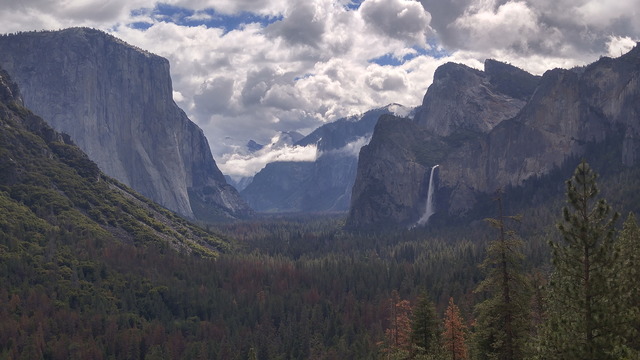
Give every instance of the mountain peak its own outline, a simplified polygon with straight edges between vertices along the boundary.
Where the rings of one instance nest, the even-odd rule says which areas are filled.
[[[448,83],[463,82],[467,79],[473,77],[483,77],[482,71],[475,69],[463,64],[451,62],[448,62],[438,67],[434,73],[433,82],[436,83]]]
[[[489,73],[474,69],[465,65],[449,62],[436,69],[433,82],[425,94],[422,106],[415,118],[418,125],[439,136],[448,136],[458,131],[488,132],[500,122],[516,115],[519,110],[525,105],[525,100],[533,91],[530,85],[535,82],[535,78],[527,77],[528,73],[506,64],[491,60],[484,64],[489,69]]]
[[[484,72],[489,78],[490,83],[494,85],[497,90],[514,98],[526,101],[533,93],[540,79],[540,77],[531,74],[517,67],[506,63],[491,59],[486,59],[484,65]]]
[[[384,109],[398,117],[410,117],[414,108],[409,108],[397,103],[392,103],[382,108]]]
[[[260,150],[265,146],[263,145],[258,143],[253,140],[249,140],[246,145],[246,147],[248,150],[248,151],[252,153]]]
[[[280,133],[272,138],[270,146],[273,148],[281,148],[285,146],[291,146],[295,144],[299,141],[304,138],[304,135],[296,131],[285,131]]]

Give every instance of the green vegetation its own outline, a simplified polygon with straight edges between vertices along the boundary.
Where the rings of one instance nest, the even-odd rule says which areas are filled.
[[[554,271],[549,288],[548,328],[543,341],[548,353],[563,358],[590,359],[616,359],[623,358],[625,349],[624,334],[628,332],[625,318],[626,314],[621,302],[627,292],[621,285],[623,271],[621,271],[614,226],[619,214],[610,215],[611,209],[604,199],[597,200],[598,189],[596,185],[596,175],[584,161],[576,169],[574,176],[567,182],[567,192],[569,207],[563,208],[563,221],[558,226],[563,238],[563,242],[552,242]]]
[[[522,253],[523,243],[511,229],[505,224],[505,220],[519,220],[519,216],[503,216],[502,201],[498,193],[499,218],[495,219],[487,219],[491,226],[499,231],[497,239],[490,242],[487,248],[487,256],[481,266],[487,276],[478,286],[476,292],[487,294],[487,298],[475,306],[477,314],[475,337],[476,345],[476,359],[525,359],[527,354],[527,341],[529,337],[530,321],[530,312],[529,307],[531,296],[530,286],[522,270],[522,262],[524,257]]]

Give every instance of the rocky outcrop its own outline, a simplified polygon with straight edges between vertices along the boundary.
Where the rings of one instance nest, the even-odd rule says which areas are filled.
[[[85,28],[74,28],[55,32],[34,32],[0,36],[0,66],[4,67],[21,88],[25,104],[41,116],[57,130],[69,134],[73,140],[107,174],[119,180],[162,205],[186,217],[204,219],[245,216],[252,211],[227,182],[217,167],[203,133],[173,101],[168,60],[129,45],[103,32]]]
[[[541,176],[563,165],[568,158],[581,156],[591,144],[597,144],[609,138],[621,138],[621,157],[618,161],[626,166],[637,166],[640,159],[640,50],[637,45],[631,52],[617,59],[603,58],[587,67],[569,70],[559,69],[550,70],[538,79],[512,67],[492,61],[486,62],[484,74],[460,65],[447,64],[437,70],[434,83],[427,92],[422,109],[414,123],[394,121],[395,126],[377,127],[370,145],[362,149],[347,225],[358,228],[372,228],[382,226],[406,226],[415,223],[424,210],[425,188],[431,166],[438,164],[436,199],[436,211],[456,216],[463,215],[475,205],[479,195],[492,193],[499,188],[520,186],[528,179]]]
[[[486,133],[503,120],[508,119],[517,114],[533,91],[538,78],[512,66],[492,60],[486,60],[484,72],[470,68],[464,65],[452,63],[448,63],[438,68],[434,75],[434,79],[425,96],[420,110],[416,116],[416,121],[418,125],[439,136],[448,136],[455,132],[460,130],[481,132]]]
[[[252,182],[240,193],[255,211],[268,212],[346,212],[350,206],[351,194],[356,174],[359,148],[369,141],[376,123],[381,115],[395,113],[408,114],[411,110],[394,103],[385,107],[369,111],[360,116],[345,118],[323,125],[305,137],[296,142],[295,146],[308,146],[313,145],[317,146],[318,158],[313,162],[279,162],[271,163],[254,176]]]

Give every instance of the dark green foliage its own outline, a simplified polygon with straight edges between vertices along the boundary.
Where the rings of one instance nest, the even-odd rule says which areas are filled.
[[[554,272],[551,278],[549,293],[549,307],[545,344],[548,356],[555,358],[572,359],[617,359],[621,357],[620,346],[625,329],[622,325],[621,294],[618,266],[619,256],[615,244],[615,222],[618,217],[618,213],[610,214],[610,208],[604,200],[597,200],[598,190],[596,184],[597,176],[584,160],[576,169],[573,177],[567,181],[567,196],[569,206],[563,209],[563,221],[557,225],[563,238],[563,242],[552,242]]]
[[[108,236],[99,241],[84,233],[76,233],[53,227],[33,214],[26,206],[18,204],[4,195],[11,202],[6,211],[16,215],[19,223],[0,223],[0,228],[12,234],[0,248],[0,296],[0,316],[7,320],[0,324],[0,352],[15,355],[35,349],[54,359],[75,357],[94,358],[139,358],[164,355],[168,358],[209,358],[246,359],[252,349],[258,359],[285,358],[335,358],[372,359],[379,353],[376,343],[384,337],[384,324],[389,315],[387,299],[395,288],[404,299],[416,300],[418,288],[426,288],[442,312],[449,295],[469,296],[475,286],[473,275],[481,250],[471,243],[449,244],[439,239],[402,241],[392,237],[348,234],[338,231],[343,219],[336,218],[268,221],[225,225],[246,244],[263,244],[263,254],[247,249],[250,254],[223,254],[214,261],[183,254],[158,246],[146,246],[110,241]],[[44,342],[32,342],[41,322]],[[298,253],[297,259],[283,253]]]
[[[637,223],[634,214],[630,213],[624,224],[619,236],[620,262],[620,284],[623,304],[622,311],[623,318],[628,321],[625,325],[629,331],[625,334],[625,340],[626,350],[631,354],[630,358],[640,358],[640,287],[637,282],[640,276],[640,228]]]
[[[477,318],[474,335],[477,349],[477,359],[492,359],[513,360],[525,358],[530,329],[529,308],[530,287],[523,272],[523,244],[514,231],[507,227],[505,220],[519,220],[519,216],[511,217],[503,216],[502,200],[499,194],[498,200],[499,214],[498,218],[487,219],[491,226],[499,231],[497,239],[492,241],[488,244],[486,257],[481,266],[486,276],[475,291],[486,294],[487,298],[476,306]]]
[[[439,326],[440,320],[436,314],[435,307],[426,293],[422,293],[418,298],[415,306],[413,310],[411,339],[412,343],[415,347],[415,352],[419,355],[435,355],[440,353],[441,349],[440,337],[441,331]]]

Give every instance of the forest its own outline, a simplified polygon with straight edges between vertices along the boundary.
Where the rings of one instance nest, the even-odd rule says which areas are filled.
[[[116,241],[72,226],[52,227],[29,210],[29,205],[12,206],[5,191],[1,193],[3,217],[20,220],[0,223],[0,359],[498,359],[637,359],[640,353],[640,290],[636,279],[640,270],[640,230],[633,214],[619,215],[598,195],[596,173],[583,161],[566,183],[566,200],[529,209],[521,215],[512,213],[500,193],[493,199],[494,217],[468,224],[381,233],[358,233],[343,231],[344,216],[266,216],[257,220],[220,224],[202,224],[211,234],[233,241],[214,258],[148,241]],[[49,210],[39,208],[39,217]]]

